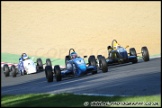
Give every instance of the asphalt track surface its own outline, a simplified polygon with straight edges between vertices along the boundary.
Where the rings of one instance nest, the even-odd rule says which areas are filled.
[[[89,74],[84,76],[79,77],[65,78],[61,81],[60,82],[56,82],[54,78],[54,82],[48,83],[45,77],[45,72],[40,72],[40,73],[22,76],[18,75],[17,76],[16,78],[11,77],[11,76],[6,78],[3,73],[2,71],[1,74],[1,95],[10,94],[17,94],[38,93],[68,93],[81,94],[94,95],[115,96],[132,96],[153,95],[157,95],[161,94],[161,57],[159,58],[154,58],[147,62],[142,61],[142,60],[135,64],[130,63],[128,64],[119,65],[113,66],[109,66],[109,68],[108,72],[104,73],[103,74],[100,70],[97,74],[93,75]]]

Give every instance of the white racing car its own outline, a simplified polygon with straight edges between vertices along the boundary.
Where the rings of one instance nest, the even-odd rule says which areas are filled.
[[[19,58],[19,62],[18,65],[16,65],[12,64],[9,69],[9,65],[8,64],[4,64],[3,67],[3,71],[5,76],[8,77],[10,75],[14,77],[16,77],[19,72],[21,75],[36,73],[42,71],[43,71],[43,66],[41,58],[38,58],[36,62],[35,62],[28,57],[26,53],[23,53],[20,59]]]

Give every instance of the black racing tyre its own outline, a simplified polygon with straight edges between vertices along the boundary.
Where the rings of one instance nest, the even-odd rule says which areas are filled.
[[[103,55],[97,55],[97,56],[98,62],[102,56]]]
[[[46,66],[45,68],[45,72],[46,78],[48,82],[53,82],[53,76],[52,67],[50,66]]]
[[[54,67],[54,71],[56,79],[56,81],[61,81],[62,79],[60,66],[59,65],[55,65]]]
[[[42,60],[43,59],[39,58],[37,60],[37,66],[36,64],[37,70],[37,72],[41,72],[39,71],[43,70],[43,65]]]
[[[141,48],[142,56],[143,60],[145,61],[149,61],[150,60],[149,56],[149,52],[146,46],[145,46]]]
[[[66,55],[68,56],[65,56],[65,64],[66,66],[66,62],[70,60],[70,56]]]
[[[88,60],[89,65],[96,66],[97,65],[96,60],[94,55],[91,55]]]
[[[102,59],[102,55],[97,55],[98,63],[100,60],[101,57]],[[100,66],[99,64],[99,68],[102,68]]]
[[[137,58],[137,54],[135,48],[130,48],[129,50],[130,56],[136,56]]]
[[[17,73],[16,74],[16,69],[15,65],[13,65],[12,64],[11,69],[10,73],[11,71],[11,76],[14,77],[16,77]]]
[[[97,63],[94,55],[91,55],[88,60],[89,66],[96,66],[97,68]],[[98,72],[96,71],[92,71],[92,74],[96,74]]]
[[[131,62],[133,63],[137,63],[138,62],[137,55],[135,48],[130,48],[129,50],[130,56],[136,56],[136,58]]]
[[[3,70],[5,77],[8,77],[10,72],[9,68],[7,64],[4,64],[3,69]]]
[[[110,54],[110,52],[111,52],[113,48],[110,46],[107,47],[108,53],[108,58]]]
[[[46,60],[46,66],[52,66],[51,60],[48,58]]]
[[[108,66],[106,60],[104,56],[102,56],[99,61],[99,65],[100,69],[104,72],[102,73],[108,72]]]

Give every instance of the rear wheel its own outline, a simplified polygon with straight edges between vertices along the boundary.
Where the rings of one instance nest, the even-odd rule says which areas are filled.
[[[136,58],[131,62],[133,63],[137,63],[138,59],[137,58],[137,54],[135,48],[130,48],[129,50],[130,56],[136,56]]]
[[[97,55],[98,63],[102,57],[102,55]],[[99,70],[101,68],[99,64]]]
[[[143,60],[145,61],[149,61],[149,52],[146,46],[145,46],[141,48],[142,56]]]
[[[131,48],[129,49],[130,55],[131,56],[136,56],[137,58],[137,54],[135,48]]]
[[[107,47],[108,53],[108,58],[110,56],[110,52],[111,52],[113,48],[110,46]]]
[[[16,69],[15,65],[12,65],[11,68],[11,76],[16,77],[17,73],[16,74]]]
[[[70,59],[70,56],[67,55],[65,58],[65,66],[67,66],[67,61],[71,60]]]
[[[9,68],[7,64],[4,64],[3,69],[5,77],[8,77],[9,76],[9,72],[10,72]]]
[[[46,60],[46,66],[52,66],[51,60],[48,58]]]
[[[60,66],[58,65],[57,64],[54,68],[55,78],[56,76],[56,81],[61,81],[62,79]]]
[[[97,67],[97,65],[96,60],[94,55],[91,55],[88,60],[90,66],[94,66]],[[92,74],[96,74],[97,72],[97,70],[93,71],[92,70]]]
[[[52,67],[50,66],[46,66],[45,68],[45,72],[46,78],[48,82],[53,82],[53,76]]]
[[[106,60],[104,56],[102,56],[99,61],[99,65],[101,70],[105,73],[106,72],[108,72],[108,66]]]
[[[42,59],[40,58],[37,59],[37,64],[36,69],[37,67],[37,72],[39,72],[43,70],[43,66]]]
[[[103,56],[101,55],[97,55],[97,59],[100,60],[100,58]]]

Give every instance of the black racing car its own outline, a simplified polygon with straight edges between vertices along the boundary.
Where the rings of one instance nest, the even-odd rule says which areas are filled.
[[[150,60],[149,56],[149,52],[146,46],[144,46],[141,48],[141,52],[140,53],[136,53],[136,52],[135,48],[130,48],[128,53],[126,49],[128,47],[129,47],[127,44],[126,48],[123,47],[119,45],[117,41],[115,39],[112,41],[112,45],[107,47],[108,53],[108,58],[106,59],[107,63],[107,65],[119,64],[124,63],[130,63],[128,62],[136,63],[138,62],[138,58],[137,54],[142,54],[142,57],[144,61],[148,61]],[[99,60],[103,57],[105,56],[99,55],[97,57],[98,61]]]

